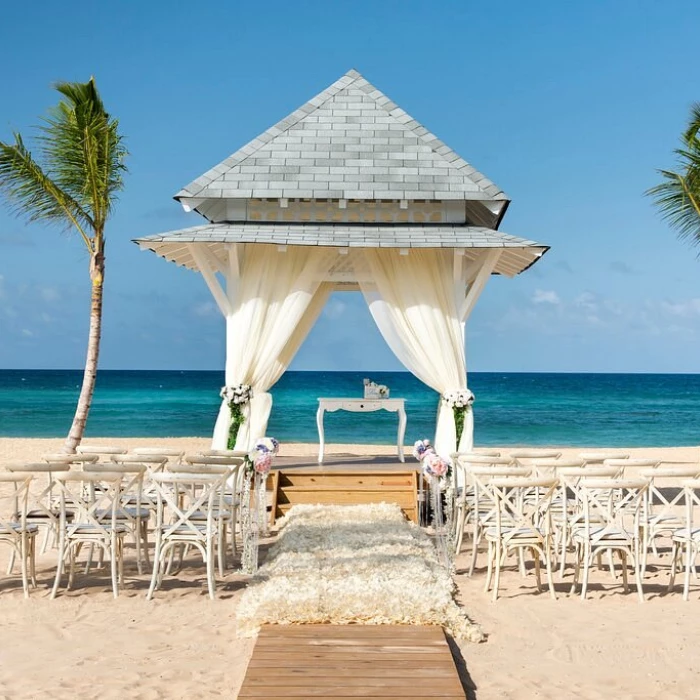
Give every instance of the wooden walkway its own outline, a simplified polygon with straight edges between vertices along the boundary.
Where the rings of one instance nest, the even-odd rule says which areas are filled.
[[[435,626],[383,625],[265,625],[259,634],[239,696],[243,699],[287,700],[291,698],[335,699],[374,698],[401,700],[428,700],[434,698],[445,700],[465,700],[465,694],[443,630]]]

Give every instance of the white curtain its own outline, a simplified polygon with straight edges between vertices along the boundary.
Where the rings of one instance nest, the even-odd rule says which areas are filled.
[[[452,250],[414,249],[402,256],[397,249],[365,249],[370,281],[360,281],[360,285],[376,324],[394,354],[416,377],[439,393],[467,388],[466,362],[464,344],[464,327],[459,316],[457,300],[459,292],[463,293],[463,283],[454,281]],[[456,429],[452,409],[439,402],[434,448],[446,459],[456,450],[469,452],[473,446],[473,417],[471,409],[467,412],[460,444],[456,446]]]
[[[226,317],[226,357],[225,380],[227,387],[244,383],[252,386],[254,396],[247,409],[246,419],[238,434],[236,449],[248,449],[251,441],[264,435],[272,406],[272,398],[268,391],[279,379],[291,361],[319,315],[331,291],[331,285],[322,282],[327,270],[329,255],[323,248],[289,247],[282,253],[274,246],[247,244],[239,256],[240,272],[231,314]],[[231,413],[226,403],[222,402],[214,431],[212,449],[226,448]]]

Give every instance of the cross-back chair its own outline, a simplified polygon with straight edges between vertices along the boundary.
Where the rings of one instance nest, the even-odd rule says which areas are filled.
[[[494,478],[489,484],[496,501],[495,516],[492,524],[485,528],[484,536],[488,544],[488,566],[485,590],[489,591],[493,579],[493,600],[497,601],[502,564],[505,557],[514,550],[520,555],[529,550],[533,555],[538,590],[542,591],[540,566],[543,561],[546,568],[548,585],[551,597],[556,598],[552,574],[553,540],[550,506],[557,487],[557,479],[551,478],[529,478]]]

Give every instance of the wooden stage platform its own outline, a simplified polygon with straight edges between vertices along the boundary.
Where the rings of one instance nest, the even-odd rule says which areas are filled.
[[[385,625],[266,625],[261,629],[238,698],[243,699],[287,700],[291,698],[342,699],[370,698],[400,700],[464,700],[466,696],[443,630],[437,626]]]
[[[353,455],[343,455],[330,458],[321,466],[310,458],[278,458],[268,484],[272,493],[271,524],[296,504],[347,505],[373,503],[395,503],[399,505],[408,519],[418,523],[420,476],[417,463],[401,463],[395,458],[362,457]]]

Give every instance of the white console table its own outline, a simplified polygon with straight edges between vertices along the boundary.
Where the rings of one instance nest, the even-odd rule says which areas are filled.
[[[318,464],[323,463],[325,441],[324,434],[323,420],[325,411],[334,412],[341,410],[352,412],[372,412],[382,410],[398,413],[399,422],[397,440],[397,449],[399,460],[404,463],[403,445],[406,425],[405,399],[365,399],[343,398],[318,398],[319,405],[317,412],[317,424],[319,436],[319,451]]]

